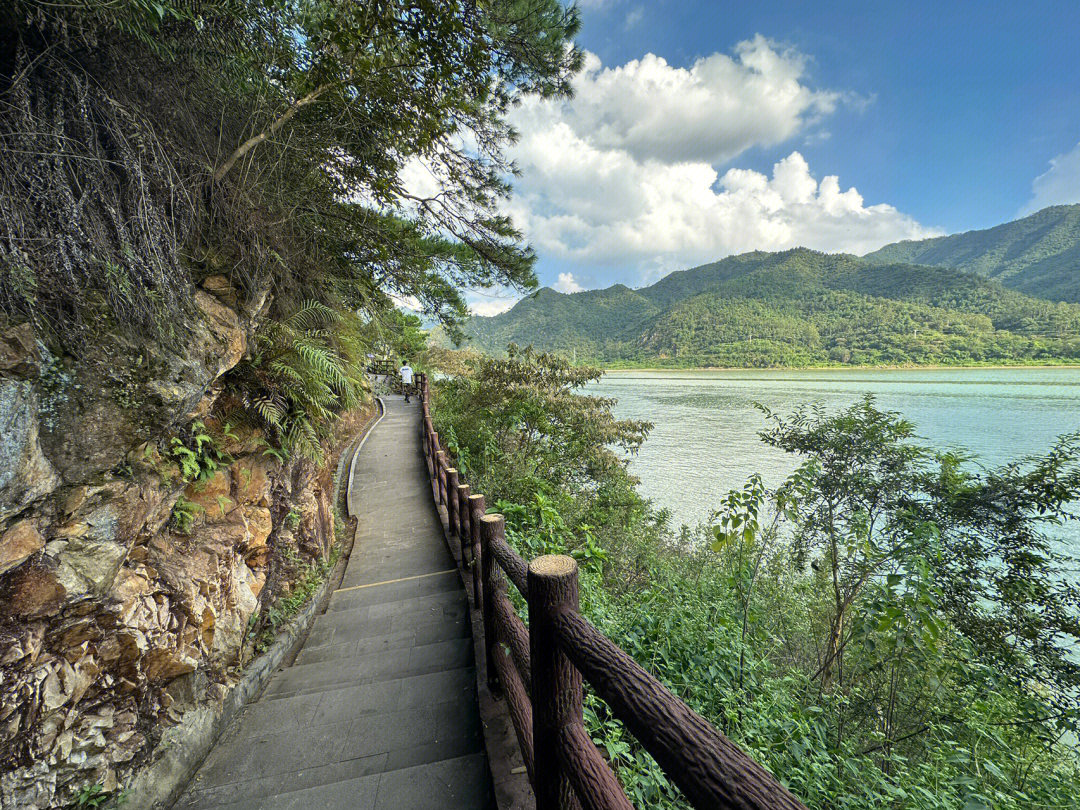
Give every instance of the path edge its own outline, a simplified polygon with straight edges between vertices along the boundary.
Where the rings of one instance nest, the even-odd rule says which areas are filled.
[[[154,751],[159,757],[137,773],[125,791],[125,807],[161,810],[172,807],[184,792],[221,734],[245,706],[260,694],[275,671],[295,658],[316,616],[324,612],[330,596],[342,578],[355,542],[355,520],[349,537],[349,547],[340,555],[335,568],[293,620],[280,630],[269,649],[248,664],[241,679],[231,688],[219,707],[198,706],[184,713],[179,723],[164,732]],[[353,518],[348,508],[348,492],[352,485],[355,460],[367,439],[385,415],[386,407],[381,397],[375,397],[379,414],[365,425],[350,456],[348,446],[342,454],[342,462],[348,456],[348,479],[345,489],[346,518]],[[340,462],[335,477],[335,504],[341,492],[344,464]]]

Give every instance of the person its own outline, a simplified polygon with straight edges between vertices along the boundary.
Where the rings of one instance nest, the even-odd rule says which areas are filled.
[[[410,402],[409,396],[413,383],[413,370],[405,359],[402,359],[402,365],[399,372],[404,392],[405,400],[405,404]]]

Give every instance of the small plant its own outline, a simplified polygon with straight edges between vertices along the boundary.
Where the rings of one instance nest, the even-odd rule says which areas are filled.
[[[295,531],[300,525],[302,517],[301,513],[295,509],[291,509],[285,516],[285,521],[286,525],[290,531]]]
[[[224,495],[219,495],[216,500],[220,511],[220,515],[223,516],[226,514],[226,506],[233,503],[232,499]]]
[[[175,530],[179,533],[185,535],[190,535],[194,524],[195,519],[203,509],[201,506],[180,495],[177,500],[173,508],[171,516],[171,521]]]
[[[290,594],[277,600],[266,612],[263,628],[255,643],[255,653],[258,654],[266,650],[272,643],[277,630],[293,618],[299,612],[325,580],[335,565],[340,554],[340,548],[334,547],[328,558],[313,560],[303,566]],[[299,562],[301,558],[291,549],[285,549],[283,553],[290,561]]]
[[[263,456],[269,456],[275,458],[278,462],[283,464],[287,462],[288,458],[288,452],[282,447],[275,447],[264,438],[259,437],[258,444],[263,447]]]
[[[105,790],[101,784],[87,784],[76,794],[74,807],[80,810],[113,810],[121,807],[125,804],[127,797],[127,791],[110,792]]]
[[[196,420],[190,425],[190,436],[187,441],[177,437],[171,438],[168,452],[176,461],[180,467],[182,479],[186,482],[210,479],[218,468],[229,461],[228,455],[220,449],[218,442],[207,430],[204,422]]]

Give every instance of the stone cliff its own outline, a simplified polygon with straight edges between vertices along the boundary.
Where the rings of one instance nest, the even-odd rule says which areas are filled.
[[[274,629],[270,608],[290,592],[298,575],[328,558],[335,536],[332,472],[303,459],[280,460],[255,429],[227,426],[212,415],[222,376],[244,357],[268,296],[251,296],[245,305],[225,278],[215,275],[203,281],[186,324],[182,352],[155,344],[135,346],[113,337],[75,357],[54,357],[25,323],[0,330],[0,809],[62,807],[88,786],[111,793],[148,759],[161,734],[191,708],[220,702],[248,659],[261,632]],[[216,465],[195,480],[186,475],[170,450],[190,434],[192,422],[221,437]]]

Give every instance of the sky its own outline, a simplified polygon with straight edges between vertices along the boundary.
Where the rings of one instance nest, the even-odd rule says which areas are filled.
[[[893,241],[989,227],[1054,204],[1080,202],[1080,2],[998,2],[967,0],[884,2],[718,2],[707,0],[579,0],[583,24],[576,43],[585,53],[585,68],[575,81],[575,98],[556,102],[527,101],[511,115],[522,137],[511,153],[520,171],[508,210],[538,254],[539,283],[567,292],[613,285],[644,286],[670,272],[750,250],[779,250],[797,246],[862,254]],[[474,314],[491,315],[511,307],[517,294],[497,291],[468,295]]]

